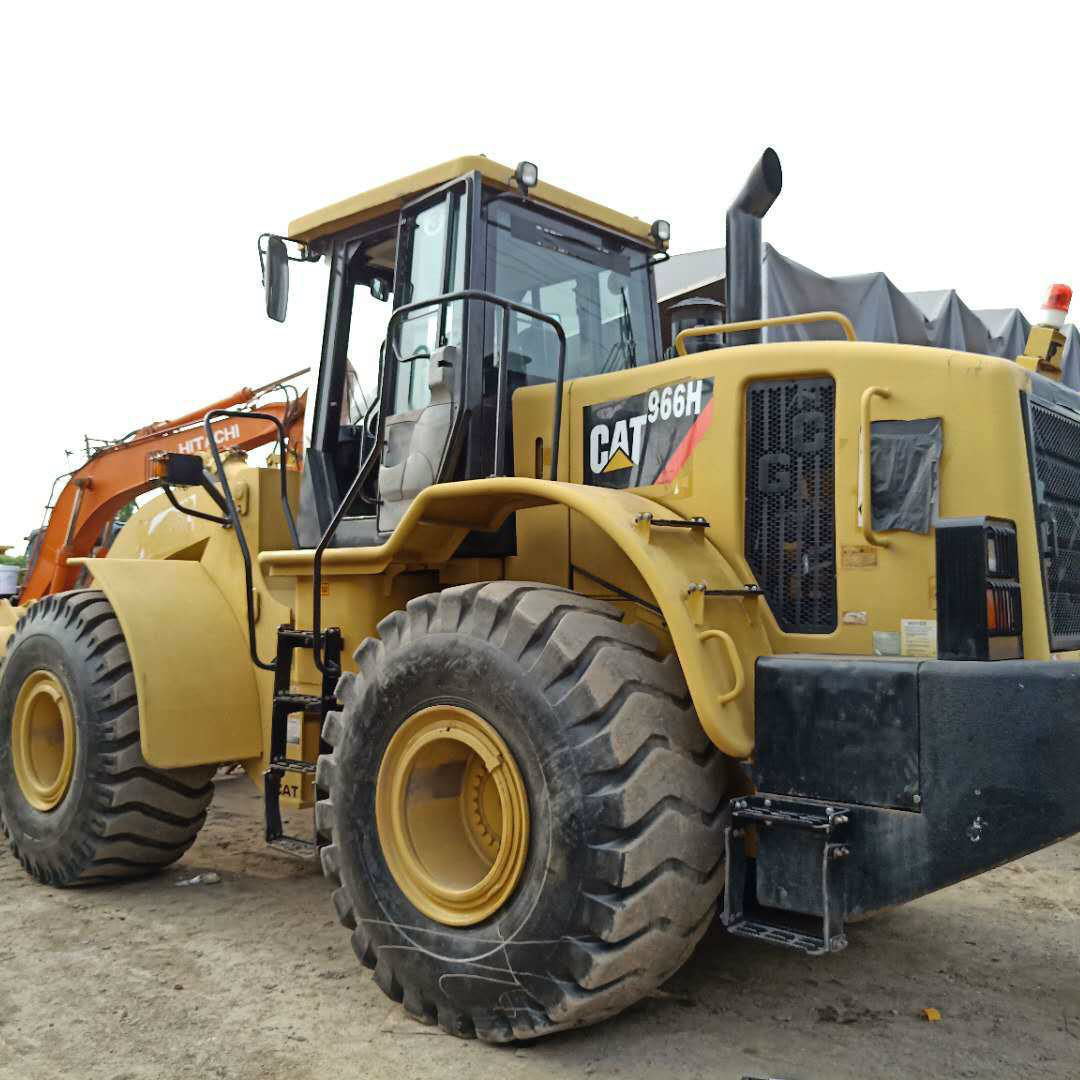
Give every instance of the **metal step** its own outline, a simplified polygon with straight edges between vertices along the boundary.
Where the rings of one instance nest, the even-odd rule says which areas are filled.
[[[829,952],[838,952],[847,947],[847,939],[845,934],[833,935],[827,945],[821,936],[804,933],[773,923],[744,918],[727,925],[727,932],[736,936],[791,949],[810,956],[823,955]]]
[[[270,769],[280,773],[291,772],[307,775],[314,775],[317,770],[317,764],[298,759],[282,758],[276,758],[268,764]]]
[[[319,696],[288,693],[275,694],[274,700],[275,706],[287,708],[290,713],[302,711],[318,712],[322,709],[323,701]]]
[[[281,835],[266,841],[268,846],[273,849],[289,856],[305,860],[312,860],[318,858],[318,846],[315,842],[285,835]]]
[[[794,950],[812,957],[841,951],[848,944],[844,929],[844,902],[833,881],[833,866],[850,855],[849,845],[835,842],[835,837],[848,828],[853,809],[776,795],[759,794],[736,798],[731,805],[725,832],[726,856],[724,906],[720,921],[735,936]],[[746,841],[747,830],[757,830],[757,860],[767,856],[782,832],[799,838],[795,852],[789,842],[780,847],[784,872],[814,874],[823,916],[801,916],[798,910],[778,910],[758,904]],[[811,918],[820,928],[820,934],[798,929],[799,923]]]

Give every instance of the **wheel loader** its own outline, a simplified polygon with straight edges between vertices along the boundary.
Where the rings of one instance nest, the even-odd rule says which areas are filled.
[[[13,853],[35,880],[58,887],[145,875],[179,859],[203,825],[218,763],[239,761],[263,793],[267,842],[284,853],[321,860],[337,915],[380,988],[418,1020],[491,1043],[526,1039],[612,1017],[670,977],[717,918],[731,934],[817,956],[844,948],[846,923],[951,884],[1080,831],[1080,395],[1060,383],[1059,302],[1015,361],[940,349],[859,341],[843,312],[811,312],[761,319],[761,224],[782,185],[779,158],[767,150],[727,213],[726,323],[683,326],[675,341],[662,341],[652,270],[668,254],[668,222],[643,222],[540,180],[535,164],[504,167],[482,156],[457,159],[337,203],[259,239],[268,315],[285,318],[290,264],[324,262],[329,280],[321,358],[302,471],[248,467],[241,455],[166,453],[152,463],[160,494],[131,517],[105,559],[80,559],[93,587],[49,596],[19,611],[0,676],[0,808]],[[349,362],[380,366],[380,404],[372,451],[345,406]],[[356,314],[392,297],[384,343],[351,339]],[[762,336],[780,323],[820,323],[820,340],[776,343]]]

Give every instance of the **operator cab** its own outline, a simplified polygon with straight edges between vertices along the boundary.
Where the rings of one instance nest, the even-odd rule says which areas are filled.
[[[383,543],[421,490],[435,483],[514,473],[511,413],[514,392],[523,387],[557,382],[565,380],[653,363],[661,358],[660,331],[651,265],[664,256],[668,233],[666,221],[648,225],[538,181],[535,166],[523,162],[515,171],[481,157],[459,159],[320,211],[291,224],[289,238],[267,237],[264,270],[269,315],[283,319],[288,261],[324,258],[330,267],[326,320],[313,423],[301,486],[300,543],[314,548],[352,487],[353,494],[332,540],[333,547]],[[477,554],[506,554],[514,551],[513,520],[498,535],[470,538]],[[394,297],[384,343],[360,338],[376,304]],[[379,370],[377,399],[364,399],[357,371],[372,371]],[[538,448],[537,461],[552,460],[553,445]],[[300,247],[291,255],[285,240]]]

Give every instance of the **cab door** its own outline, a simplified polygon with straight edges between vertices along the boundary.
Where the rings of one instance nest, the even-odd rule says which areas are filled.
[[[421,489],[451,477],[461,447],[465,373],[467,304],[457,301],[419,309],[400,319],[386,346],[383,395],[384,409],[382,456],[379,469],[377,523],[379,533],[391,532]],[[469,264],[473,178],[463,178],[427,195],[403,210],[399,230],[395,300],[399,307],[467,288]]]

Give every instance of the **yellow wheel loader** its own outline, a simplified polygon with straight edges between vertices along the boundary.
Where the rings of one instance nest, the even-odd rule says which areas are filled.
[[[667,255],[668,223],[644,223],[541,181],[530,162],[511,170],[483,157],[461,158],[325,208],[259,240],[268,315],[285,318],[290,263],[325,261],[329,279],[321,361],[302,471],[253,468],[217,448],[209,428],[230,410],[207,414],[209,457],[166,453],[152,464],[162,493],[132,516],[105,559],[82,559],[94,585],[18,609],[0,674],[0,808],[13,851],[35,879],[56,886],[152,872],[181,856],[203,823],[217,764],[239,761],[264,794],[267,842],[289,854],[320,859],[358,959],[411,1015],[458,1035],[503,1043],[602,1020],[641,998],[676,970],[717,917],[731,933],[818,956],[845,947],[845,922],[938,889],[1080,830],[1080,561],[1080,395],[1059,383],[1061,333],[1039,326],[1020,362],[941,349],[860,342],[843,313],[817,312],[761,319],[761,222],[782,186],[778,157],[766,151],[727,215],[726,324],[683,326],[673,342],[663,341],[652,271]],[[356,424],[347,406],[349,361],[380,357],[380,408]],[[350,338],[358,311],[394,297],[383,346]],[[762,341],[762,331],[795,322],[832,327],[820,341]],[[285,835],[281,807],[314,810],[310,836]]]

